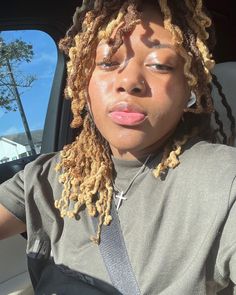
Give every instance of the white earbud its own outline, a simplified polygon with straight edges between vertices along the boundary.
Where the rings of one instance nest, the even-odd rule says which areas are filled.
[[[191,95],[188,101],[187,106],[188,108],[195,104],[196,102],[196,96],[194,92],[192,91],[191,90]]]

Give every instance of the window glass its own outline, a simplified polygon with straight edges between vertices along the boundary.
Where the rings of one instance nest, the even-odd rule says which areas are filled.
[[[4,31],[0,32],[0,164],[24,157],[40,153],[44,123],[57,60],[57,47],[53,39],[47,33],[37,30],[19,30],[15,31]]]

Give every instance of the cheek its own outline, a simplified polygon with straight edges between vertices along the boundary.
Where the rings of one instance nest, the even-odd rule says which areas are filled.
[[[88,101],[94,120],[95,124],[102,134],[103,134],[103,130],[106,124],[104,124],[104,119],[106,119],[107,106],[111,100],[111,95],[108,94],[112,93],[112,88],[111,83],[108,79],[104,79],[95,73],[96,74],[93,74],[90,80],[88,88],[88,92],[89,96]]]
[[[158,122],[162,121],[162,123],[169,125],[171,121],[175,124],[179,121],[187,104],[187,102],[189,95],[189,88],[185,78],[181,79],[178,77],[167,78],[161,83],[156,84],[157,86],[152,89],[152,102],[150,105],[150,122],[152,126],[156,125]],[[167,124],[166,121],[170,122]]]
[[[98,96],[103,93],[107,91],[107,86],[105,82],[103,81],[99,81],[99,79],[95,76],[97,75],[92,75],[91,79],[90,80],[88,90],[90,103],[92,103],[96,101]]]
[[[97,69],[95,69],[92,74],[90,79],[89,86],[89,91],[97,91],[101,93],[106,93],[107,95],[107,91],[112,91],[113,85],[115,83],[116,79],[116,75],[112,72],[107,72]]]
[[[186,79],[183,74],[180,73],[171,78],[165,84],[165,88],[164,90],[168,99],[168,103],[174,105],[172,106],[178,109],[181,108],[181,109],[185,108],[190,94],[189,87],[187,82]]]
[[[93,109],[94,112],[96,112],[96,108],[97,106],[100,108],[107,103],[108,103],[109,99],[109,98],[108,94],[111,93],[112,89],[112,81],[108,79],[105,79],[101,77],[98,74],[94,73],[91,77],[88,88],[89,97],[88,99],[90,104]]]

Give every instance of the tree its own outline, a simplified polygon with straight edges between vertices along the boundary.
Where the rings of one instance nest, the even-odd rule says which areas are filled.
[[[19,39],[6,44],[0,35],[0,107],[4,108],[7,111],[15,111],[17,107],[16,99],[15,95],[14,87],[21,88],[26,88],[31,87],[36,78],[31,75],[24,76],[19,70],[19,63],[24,62],[30,63],[33,57],[33,50],[32,45],[25,42]],[[11,72],[14,78],[14,82],[12,81]]]
[[[35,148],[33,143],[32,138],[28,124],[21,101],[21,97],[19,92],[19,88],[27,88],[31,87],[36,78],[35,76],[22,74],[19,70],[20,63],[25,62],[29,63],[32,59],[34,54],[32,45],[25,42],[19,39],[13,41],[6,44],[0,35],[0,107],[4,108],[6,112],[7,111],[14,111],[19,110],[31,150],[32,154],[36,154]]]

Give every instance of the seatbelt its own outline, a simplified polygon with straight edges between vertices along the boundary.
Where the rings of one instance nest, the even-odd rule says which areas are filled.
[[[112,221],[110,225],[102,227],[101,236],[101,241],[99,246],[102,257],[105,265],[110,277],[112,283],[115,288],[124,295],[139,295],[141,294],[129,259],[128,254],[120,225],[118,214],[116,211],[114,202],[113,202],[111,210]],[[93,218],[93,223],[95,231],[96,232],[98,224],[98,218]]]

